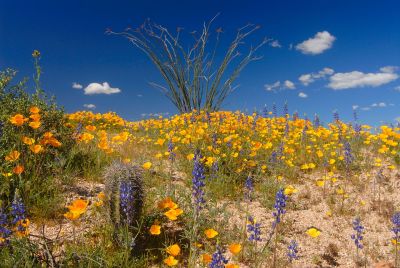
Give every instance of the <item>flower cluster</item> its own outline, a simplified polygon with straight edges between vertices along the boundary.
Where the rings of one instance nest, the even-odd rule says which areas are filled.
[[[194,158],[194,165],[192,173],[193,176],[192,181],[192,192],[194,200],[195,208],[198,214],[198,212],[202,209],[204,202],[205,204],[204,195],[204,191],[203,189],[205,185],[205,174],[204,165],[202,162],[202,157],[199,151],[196,151]]]
[[[225,258],[224,253],[219,245],[217,248],[215,252],[213,253],[211,263],[210,261],[209,267],[212,268],[224,268],[225,266],[228,262],[229,261]]]
[[[364,228],[361,223],[360,218],[356,218],[353,222],[353,229],[355,232],[355,234],[352,234],[351,237],[355,244],[358,249],[362,249],[363,247],[362,241],[363,239]]]
[[[248,220],[247,225],[248,240],[251,241],[261,241],[261,227],[260,223],[257,223],[255,219],[251,216],[249,216],[247,220]]]
[[[295,240],[291,240],[290,245],[289,243],[287,255],[290,262],[292,262],[300,257],[296,254],[298,254],[298,244]]]
[[[275,202],[274,206],[275,210],[273,213],[274,219],[272,226],[273,224],[273,229],[275,229],[276,225],[280,223],[282,215],[286,213],[285,206],[286,208],[286,202],[288,198],[285,194],[284,191],[284,189],[282,187],[276,194]]]

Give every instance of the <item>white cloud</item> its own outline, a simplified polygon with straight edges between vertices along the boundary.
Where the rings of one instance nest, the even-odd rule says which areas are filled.
[[[144,96],[142,94],[138,94],[138,95],[136,96],[140,98]]]
[[[361,110],[366,111],[368,111],[372,108],[368,107],[362,107]]]
[[[281,84],[280,81],[277,81],[273,84],[265,84],[264,86],[265,90],[270,91],[275,90],[273,89],[279,88]]]
[[[326,67],[316,73],[312,73],[306,74],[301,75],[298,79],[303,85],[307,86],[313,82],[318,79],[324,78],[333,74],[334,74],[334,70],[330,68]]]
[[[379,70],[384,73],[393,73],[399,68],[396,66],[383,66],[385,67],[381,67]]]
[[[122,91],[118,88],[111,88],[109,84],[106,82],[102,83],[104,84],[94,83],[89,84],[84,90],[85,94],[86,95],[101,94],[105,94],[110,95],[108,94],[113,94],[121,92]]]
[[[81,89],[84,87],[80,84],[75,82],[72,83],[72,88],[77,89]]]
[[[307,98],[308,96],[308,95],[302,92],[301,92],[297,95],[301,98]]]
[[[336,38],[328,32],[326,31],[322,31],[324,32],[320,32],[316,33],[314,37],[304,41],[303,42],[296,45],[296,49],[301,51],[304,54],[308,54],[315,55],[323,53],[326,50],[332,47],[333,43],[334,42]]]
[[[328,85],[328,87],[335,90],[339,90],[353,88],[370,86],[371,87],[377,87],[388,83],[395,80],[399,77],[398,74],[391,72],[382,72],[382,69],[381,72],[375,73],[364,73],[359,71],[355,71],[344,73],[337,73],[330,77],[330,82]],[[383,69],[386,71],[388,69]]]
[[[284,81],[284,87],[288,89],[294,89],[296,88],[294,84],[294,83],[289,80],[285,80],[287,81]]]
[[[88,109],[96,109],[96,105],[92,104],[84,104],[83,106]]]
[[[378,102],[380,103],[374,103],[370,106],[373,107],[381,107],[382,108],[387,106],[386,103],[382,102]]]
[[[353,105],[352,108],[354,110],[358,109],[359,107],[359,105]]]
[[[276,48],[281,48],[282,47],[278,40],[274,40],[270,43],[269,44],[270,46]]]

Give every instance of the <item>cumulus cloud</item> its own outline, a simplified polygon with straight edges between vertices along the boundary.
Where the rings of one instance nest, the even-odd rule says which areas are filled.
[[[81,89],[84,87],[80,84],[75,82],[72,83],[72,88],[77,89]]]
[[[359,108],[359,105],[352,105],[352,109],[355,110]]]
[[[287,80],[285,81],[284,82],[284,87],[288,89],[294,89],[296,88],[294,83],[292,81],[288,80]]]
[[[264,87],[266,91],[271,91],[280,87],[281,84],[280,81],[276,81],[275,83],[271,84],[265,84]]]
[[[278,40],[274,40],[268,44],[271,45],[269,46],[276,48],[281,48],[282,47]]]
[[[84,89],[85,95],[102,94],[108,94],[106,95],[112,94],[119,93],[122,91],[118,88],[114,88],[110,87],[109,83],[105,82],[101,84],[99,83],[92,83],[90,84]]]
[[[301,92],[297,95],[301,98],[306,98],[309,96],[303,92]]]
[[[275,83],[271,84],[265,84],[264,87],[266,91],[272,91],[280,89],[294,89],[296,88],[294,83],[293,82],[289,80],[285,80],[282,84],[280,81],[276,81]]]
[[[296,45],[296,49],[300,51],[304,54],[316,55],[322,53],[328,49],[331,48],[336,38],[327,31],[322,31],[324,32],[319,32],[315,34],[315,36],[304,41],[303,42]]]
[[[382,108],[387,106],[388,105],[384,102],[380,102],[378,103],[374,103],[370,106],[373,107],[378,107]]]
[[[383,66],[385,67],[381,67],[379,70],[384,73],[393,73],[399,68],[396,66]]]
[[[363,87],[377,87],[389,83],[399,78],[398,74],[394,73],[394,69],[386,67],[381,67],[380,72],[374,73],[364,73],[359,71],[355,71],[344,73],[337,73],[330,77],[330,82],[328,85],[329,88],[336,90],[340,90],[352,88]]]
[[[84,104],[83,106],[88,109],[96,109],[96,105],[92,104]]]
[[[306,74],[301,75],[298,79],[303,85],[307,86],[313,82],[318,79],[324,78],[333,74],[334,74],[334,70],[330,68],[326,67],[316,73],[312,73]]]

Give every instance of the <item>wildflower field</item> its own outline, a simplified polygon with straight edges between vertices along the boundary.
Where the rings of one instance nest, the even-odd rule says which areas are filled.
[[[0,145],[1,206],[0,213],[0,260],[5,267],[252,267],[399,267],[400,224],[399,175],[400,128],[386,125],[375,128],[359,123],[356,117],[353,122],[342,122],[335,113],[331,123],[322,125],[317,117],[309,119],[289,113],[286,104],[281,113],[276,107],[251,114],[227,111],[208,112],[195,110],[165,118],[161,117],[132,122],[127,121],[112,112],[100,114],[87,111],[65,114],[40,88],[39,53],[35,52],[35,94],[27,94],[23,83],[12,84],[15,73],[11,70],[2,72],[0,78]]]

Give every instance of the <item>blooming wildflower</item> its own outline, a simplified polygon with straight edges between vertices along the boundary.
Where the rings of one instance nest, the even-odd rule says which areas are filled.
[[[163,209],[169,208],[170,209],[177,209],[178,207],[178,206],[175,202],[174,203],[170,197],[168,197],[158,203],[158,208],[162,210]]]
[[[209,228],[211,229],[207,229],[204,231],[204,235],[205,234],[207,238],[211,239],[217,236],[219,233],[213,229]]]
[[[192,173],[193,176],[192,181],[192,194],[194,199],[196,211],[197,213],[202,209],[203,205],[205,202],[204,197],[204,193],[203,189],[205,185],[204,180],[205,180],[204,167],[203,163],[201,161],[202,156],[201,155],[199,151],[196,151],[196,153],[194,159],[194,165]]]
[[[252,182],[252,177],[249,175],[246,180],[245,183],[245,199],[251,202],[252,200],[252,194],[254,190],[253,181]]]
[[[239,268],[239,265],[231,263],[227,264],[226,263],[225,268]]]
[[[82,214],[86,212],[88,204],[88,201],[81,199],[77,199],[70,203],[72,204],[65,207],[68,208],[69,211],[68,212],[64,214],[64,217],[70,220],[75,220],[79,218]]]
[[[209,264],[212,260],[212,256],[209,254],[205,253],[201,255],[201,261],[205,264]]]
[[[24,171],[24,166],[20,165],[16,165],[18,166],[14,167],[13,172],[14,174],[19,175],[23,173]]]
[[[146,170],[147,170],[151,168],[152,164],[151,162],[146,162],[141,166]]]
[[[5,160],[11,162],[17,161],[18,160],[20,156],[20,152],[19,152],[15,150],[11,152],[6,156],[5,155]]]
[[[268,112],[267,105],[264,105],[264,107],[262,111],[262,116],[265,118],[269,117],[268,116]]]
[[[40,145],[32,145],[29,147],[31,151],[35,154],[36,154],[40,153],[43,149],[44,148]]]
[[[30,122],[29,125],[32,129],[37,129],[41,126],[41,122],[39,121],[32,121],[34,122]]]
[[[27,232],[28,232],[27,228],[29,224],[29,220],[26,217],[26,210],[21,198],[16,194],[13,201],[11,205],[11,213],[12,219],[11,224],[15,225],[16,227],[15,231],[18,236],[24,236],[28,234]]]
[[[350,143],[349,142],[345,142],[344,147],[344,157],[347,168],[353,161],[354,159],[354,156],[352,155]]]
[[[355,244],[358,249],[362,249],[363,247],[362,243],[363,237],[364,227],[363,227],[359,218],[356,218],[353,222],[353,228],[356,233],[351,235],[351,237]]]
[[[248,219],[247,226],[248,240],[251,241],[261,241],[261,226],[258,222],[257,224],[256,221],[252,216],[249,216]]]
[[[132,218],[134,207],[133,208],[134,200],[132,193],[132,187],[133,189],[131,182],[122,181],[120,185],[120,207],[121,213],[124,217],[123,218],[126,224],[131,225]]]
[[[34,50],[32,54],[33,57],[36,58],[40,57],[40,52],[38,50]]]
[[[172,266],[176,266],[178,264],[178,260],[176,260],[174,256],[170,256],[167,258],[163,260],[165,261],[163,261],[166,265],[170,267]]]
[[[29,120],[29,119],[24,117],[24,116],[20,114],[17,114],[15,115],[8,120],[14,125],[18,126],[22,126],[25,122]]]
[[[287,255],[289,259],[290,262],[294,262],[292,261],[295,260],[299,258],[297,254],[298,254],[298,244],[295,240],[291,240],[290,245],[289,243]]]
[[[286,202],[288,198],[285,194],[284,191],[284,189],[280,189],[276,194],[275,202],[274,206],[275,210],[273,213],[274,219],[273,226],[273,230],[276,226],[276,225],[280,223],[282,215],[286,213],[285,206],[286,208]]]
[[[316,113],[315,115],[313,124],[314,128],[319,128],[320,126],[320,120],[318,115]]]
[[[321,233],[321,231],[314,227],[310,227],[312,228],[309,228],[306,232],[308,235],[314,238],[318,237]]]
[[[340,120],[338,111],[336,111],[333,113],[333,117],[336,122],[338,122]]]
[[[241,251],[242,247],[240,244],[234,243],[230,245],[229,246],[229,251],[234,255],[236,255]]]
[[[290,185],[289,185],[285,187],[284,192],[285,195],[288,196],[292,195],[293,193],[297,193],[298,191],[294,186]]]
[[[157,224],[153,224],[150,228],[149,232],[150,232],[151,235],[160,235],[161,233],[161,226]]]
[[[277,108],[275,103],[273,103],[272,112],[274,117],[277,117]]]
[[[8,222],[6,213],[3,212],[3,209],[0,209],[0,246],[4,244],[5,243],[7,238],[10,236],[12,232],[7,228]]]
[[[176,156],[176,154],[172,151],[174,150],[174,146],[172,142],[172,140],[170,140],[168,144],[169,160],[174,161]]]
[[[166,252],[171,255],[175,257],[179,255],[181,251],[181,250],[178,244],[174,244],[166,248]]]
[[[209,265],[209,268],[224,268],[228,261],[223,254],[225,254],[224,253],[220,247],[221,246],[217,245],[217,249],[215,253],[212,255],[212,259]]]
[[[394,226],[392,229],[392,230],[394,234],[395,235],[393,239],[397,241],[397,243],[400,242],[400,212],[398,212],[394,214],[391,220]]]
[[[178,208],[174,209],[171,209],[164,213],[164,214],[169,220],[173,221],[177,220],[177,217],[183,213],[183,210]]]

